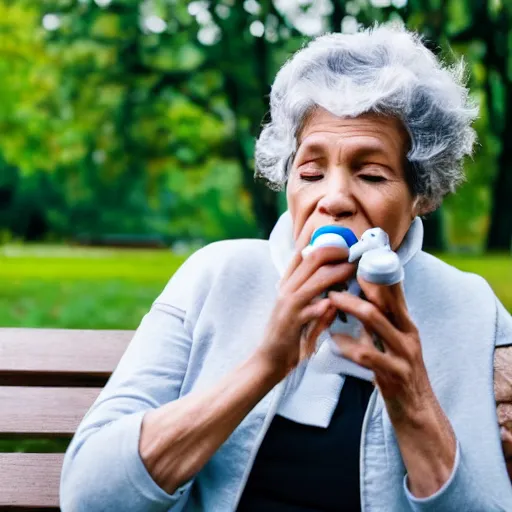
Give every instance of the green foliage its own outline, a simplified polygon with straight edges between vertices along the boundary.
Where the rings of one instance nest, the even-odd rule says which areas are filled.
[[[268,108],[268,95],[273,78],[282,63],[312,35],[327,30],[351,30],[357,22],[367,27],[376,21],[402,23],[423,33],[430,48],[451,60],[464,54],[473,96],[480,103],[481,117],[475,125],[481,142],[474,160],[467,163],[468,183],[446,203],[442,217],[450,248],[483,248],[488,230],[498,233],[490,244],[506,249],[507,229],[512,220],[504,203],[508,196],[496,187],[512,187],[512,181],[504,178],[508,165],[506,143],[512,132],[510,99],[512,58],[509,51],[511,6],[506,2],[463,2],[456,0],[409,0],[402,6],[373,7],[372,2],[332,0],[328,3],[218,0],[210,2],[190,2],[183,0],[114,0],[101,2],[61,0],[0,0],[0,130],[0,230],[25,239],[71,239],[81,234],[96,236],[111,233],[156,233],[168,239],[187,237],[209,240],[226,237],[267,235],[282,207],[278,196],[267,192],[252,178],[254,141]]]
[[[233,125],[225,99],[212,93],[223,81],[217,70],[200,70],[206,56],[186,31],[172,37],[144,32],[139,25],[141,2],[115,2],[110,11],[90,2],[79,3],[45,2],[38,9],[23,1],[18,7],[5,0],[0,5],[12,15],[5,17],[10,38],[6,39],[16,49],[24,33],[34,34],[22,48],[28,65],[16,74],[18,89],[12,88],[10,105],[18,106],[17,118],[25,111],[22,121],[33,124],[35,147],[25,129],[21,135],[14,131],[0,141],[0,152],[9,175],[1,184],[9,201],[0,212],[2,224],[19,236],[34,240],[52,234],[65,239],[83,234],[92,236],[110,233],[158,233],[171,237],[192,235],[206,240],[226,236],[253,236],[257,233],[251,203],[240,179],[240,168],[229,150],[229,140],[233,135]],[[35,84],[29,75],[35,73],[28,54],[39,55],[51,88],[43,89],[29,104],[26,98]],[[40,233],[35,237],[27,225],[16,226],[17,210],[25,208],[29,211],[28,218],[39,218]],[[46,13],[57,13],[60,29],[45,34],[40,23]],[[225,168],[231,177],[230,181],[208,177],[209,173]],[[11,65],[10,46],[5,46],[0,53],[0,64]],[[10,126],[10,112],[0,112],[0,119],[6,131]],[[27,190],[26,183],[41,193],[37,200]],[[23,17],[23,32],[10,26]],[[199,174],[206,184],[198,191],[195,183]],[[191,205],[187,198],[204,200],[203,204]],[[180,181],[181,188],[166,187],[174,181]],[[180,11],[182,19],[187,10],[183,4]],[[187,215],[199,211],[200,219]],[[40,103],[47,108],[40,114]],[[181,226],[172,222],[179,217]],[[20,153],[28,156],[21,160]]]
[[[0,154],[8,161],[16,165],[23,173],[35,169],[50,169],[54,166],[48,161],[46,149],[56,143],[50,128],[52,124],[57,125],[59,121],[50,114],[52,98],[56,91],[59,78],[59,71],[45,45],[45,34],[39,23],[40,12],[36,4],[32,6],[10,2],[0,2],[0,85],[0,130],[2,134],[0,141]]]

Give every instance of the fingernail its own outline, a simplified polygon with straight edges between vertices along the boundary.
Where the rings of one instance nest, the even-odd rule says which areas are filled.
[[[309,245],[308,245],[301,251],[301,255],[303,259],[307,258],[313,252],[313,248]]]

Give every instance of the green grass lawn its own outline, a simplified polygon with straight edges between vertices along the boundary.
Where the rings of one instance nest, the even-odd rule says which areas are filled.
[[[165,250],[118,250],[47,247],[5,247],[0,250],[0,326],[8,326],[109,329],[134,329],[184,259]]]
[[[462,270],[480,275],[486,279],[506,308],[512,313],[512,255],[504,255],[492,254],[481,256],[463,256],[448,254],[438,256],[446,262]]]
[[[134,329],[172,275],[183,261],[184,256],[177,256],[166,250],[126,250],[94,249],[36,246],[7,246],[0,249],[0,326],[114,329]],[[479,274],[486,278],[507,308],[512,312],[512,258],[508,256],[492,255],[480,257],[468,256],[441,255],[442,259],[461,269]]]

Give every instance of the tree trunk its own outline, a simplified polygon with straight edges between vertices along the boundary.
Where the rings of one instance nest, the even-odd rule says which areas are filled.
[[[502,123],[503,129],[500,134],[501,142],[501,149],[498,159],[497,175],[494,181],[492,191],[492,202],[490,226],[487,241],[487,249],[493,251],[510,251],[512,238],[512,144],[511,140],[512,134],[512,83],[507,79],[509,52],[507,41],[510,23],[512,17],[509,9],[503,9],[496,23],[495,29],[492,33],[493,37],[488,39],[488,55],[487,68],[494,64],[496,70],[501,76],[506,93],[503,112],[504,119]],[[496,123],[492,122],[491,129]],[[494,60],[489,62],[490,58]]]
[[[278,196],[276,192],[270,189],[263,183],[252,179],[252,185],[249,185],[246,181],[246,186],[251,192],[253,203],[254,212],[258,221],[257,223],[262,237],[267,239],[270,234],[277,221],[279,215],[278,200]]]
[[[345,15],[345,3],[341,0],[335,0],[332,2],[333,10],[330,18],[331,30],[335,32],[341,32],[341,25],[343,18]]]
[[[512,130],[512,84],[507,84],[508,89],[507,100],[507,117],[503,134],[501,152],[498,161],[498,173],[493,185],[491,219],[487,242],[487,249],[494,251],[510,251],[512,239]]]
[[[272,229],[277,221],[279,213],[278,196],[276,192],[271,190],[261,181],[254,181],[254,169],[249,167],[246,171],[246,188],[251,191],[253,201],[254,211],[256,216],[261,234],[264,238],[268,238]],[[270,84],[268,78],[268,63],[269,55],[267,43],[264,37],[253,39],[255,58],[255,74],[258,80],[258,88],[261,100],[262,111],[252,116],[251,123],[251,135],[258,136],[261,128],[261,121],[264,114],[269,108],[268,99],[270,95]]]

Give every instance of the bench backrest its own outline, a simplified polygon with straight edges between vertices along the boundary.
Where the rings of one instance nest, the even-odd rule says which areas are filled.
[[[18,510],[40,508],[51,510],[58,509],[58,494],[63,455],[62,451],[70,440],[83,416],[96,398],[117,364],[133,335],[133,331],[99,331],[32,329],[0,329],[0,453],[0,508],[14,507]],[[19,446],[40,452],[50,449],[54,453],[5,453]],[[53,441],[50,443],[37,442],[41,439]]]

